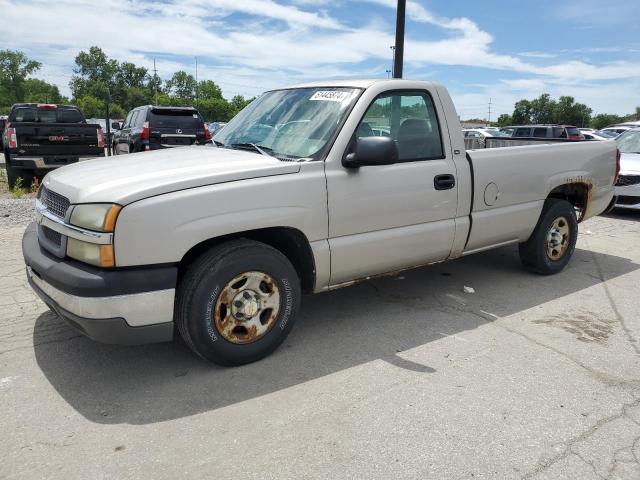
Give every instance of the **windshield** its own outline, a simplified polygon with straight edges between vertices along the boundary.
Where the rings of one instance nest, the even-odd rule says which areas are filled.
[[[303,88],[273,91],[265,93],[247,107],[235,117],[222,129],[213,136],[217,145],[229,148],[244,148],[248,146],[254,151],[264,151],[282,160],[319,159],[323,154],[349,109],[357,97],[360,90],[352,88]],[[260,150],[254,149],[257,145]]]
[[[640,130],[630,130],[618,136],[615,140],[621,153],[640,153]]]

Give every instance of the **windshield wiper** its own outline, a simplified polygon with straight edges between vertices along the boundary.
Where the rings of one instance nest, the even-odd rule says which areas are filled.
[[[236,149],[245,149],[250,148],[263,155],[272,157],[271,153],[273,150],[267,147],[257,145],[253,143],[237,143],[235,144],[231,144],[230,147]]]
[[[216,140],[213,140],[214,144],[218,147],[224,147],[225,145],[223,143]]]

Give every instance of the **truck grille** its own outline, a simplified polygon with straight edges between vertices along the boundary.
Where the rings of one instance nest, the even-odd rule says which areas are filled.
[[[45,238],[52,243],[58,247],[60,247],[62,243],[62,236],[60,233],[53,230],[47,227],[43,226],[42,229]]]
[[[48,211],[62,219],[64,219],[68,208],[71,202],[65,197],[49,190],[46,187],[42,186],[40,192],[39,200],[45,206]]]
[[[616,186],[628,186],[640,184],[640,175],[621,175],[623,176],[619,176],[618,180],[615,185]]]

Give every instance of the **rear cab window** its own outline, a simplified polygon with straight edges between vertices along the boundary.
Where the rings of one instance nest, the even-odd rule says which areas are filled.
[[[56,108],[18,107],[11,113],[10,121],[15,122],[46,123],[84,123],[84,118],[78,109],[70,108]]]

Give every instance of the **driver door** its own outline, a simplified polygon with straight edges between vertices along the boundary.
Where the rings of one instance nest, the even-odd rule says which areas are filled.
[[[382,93],[370,105],[354,133],[351,148],[358,139],[368,136],[391,136],[394,140],[399,152],[399,162],[391,165],[345,168],[338,162],[328,163],[326,167],[329,217],[329,243],[331,251],[331,285],[336,285],[365,277],[443,260],[449,256],[454,241],[457,192],[456,171],[447,137],[442,135],[439,118],[444,118],[444,113],[428,91],[400,91]],[[454,180],[443,188],[442,178]]]

